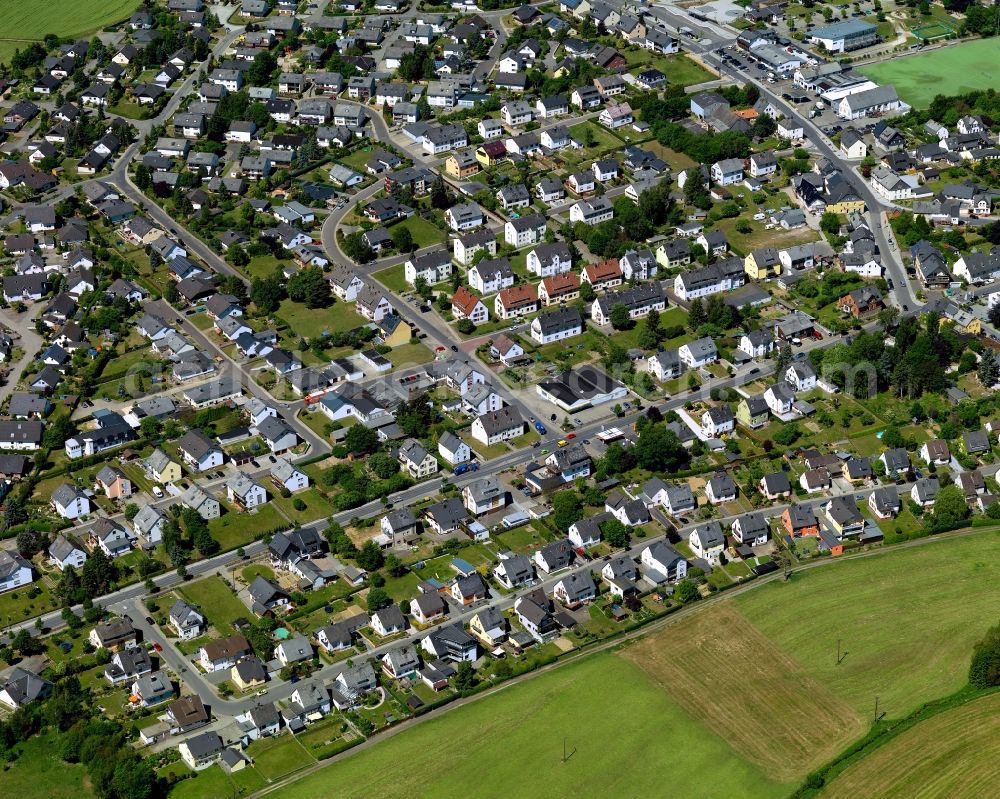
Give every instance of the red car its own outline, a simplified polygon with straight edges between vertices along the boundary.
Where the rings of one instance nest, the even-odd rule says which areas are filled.
[[[159,653],[162,652],[162,647],[161,645],[157,643],[153,643],[153,647],[155,651]]]
[[[568,433],[565,437],[566,440],[571,440],[575,438],[576,438],[576,434],[571,432],[572,433]]]

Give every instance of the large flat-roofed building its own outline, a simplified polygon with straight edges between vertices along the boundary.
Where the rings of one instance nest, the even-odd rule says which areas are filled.
[[[821,45],[830,52],[845,52],[860,49],[877,43],[880,39],[875,25],[857,20],[850,20],[815,29],[809,35],[809,42]]]
[[[628,396],[628,391],[624,386],[593,366],[585,365],[575,369],[566,371],[554,377],[543,380],[536,387],[537,394],[568,412],[575,412],[591,406],[613,401],[620,401]]]

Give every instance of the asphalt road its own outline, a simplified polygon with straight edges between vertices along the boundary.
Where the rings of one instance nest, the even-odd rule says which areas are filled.
[[[296,409],[301,406],[301,401],[295,403],[278,401],[265,389],[257,383],[247,369],[246,363],[235,360],[219,346],[218,340],[209,332],[203,331],[193,324],[188,316],[180,315],[162,299],[149,304],[148,309],[151,313],[158,314],[161,319],[178,327],[204,351],[214,358],[222,360],[220,372],[228,371],[238,378],[244,390],[274,408],[280,417],[310,445],[310,452],[295,460],[329,450],[328,442],[296,418]]]
[[[706,60],[722,73],[742,82],[749,82],[756,86],[764,96],[787,117],[801,124],[808,140],[819,154],[840,165],[845,178],[855,189],[865,202],[871,229],[878,245],[887,276],[893,281],[894,287],[889,293],[897,307],[912,310],[918,308],[920,304],[910,284],[890,227],[883,210],[896,207],[876,196],[867,181],[856,171],[852,162],[842,156],[829,139],[811,120],[801,114],[796,107],[783,101],[769,86],[748,72],[737,70],[726,64],[714,52],[705,56]]]
[[[161,655],[168,666],[179,673],[189,688],[208,698],[215,695],[210,683],[198,674],[158,631],[145,623],[141,600],[147,595],[143,584],[135,584],[99,600],[101,605],[119,612],[127,612],[146,636],[164,649]],[[221,274],[239,274],[207,247],[200,239],[143,196],[128,176],[128,164],[139,148],[136,143],[119,158],[109,180],[191,251]],[[735,37],[714,25],[691,19],[682,8],[653,5],[653,15],[677,27],[689,26],[713,43],[684,43],[688,48],[700,53]],[[841,160],[827,138],[810,122],[780,100],[754,78],[717,64],[719,71],[737,79],[752,82],[791,118],[801,121],[818,153],[837,161]],[[896,285],[893,295],[897,303],[916,303],[897,252],[891,247],[880,222],[872,226],[889,271]],[[433,313],[421,314],[402,301],[396,311],[428,334],[428,338],[450,348],[457,340],[450,328]],[[460,487],[472,481],[523,465],[537,455],[533,449],[520,449],[489,461],[476,473],[449,480]],[[374,195],[381,188],[378,182],[353,197],[350,204],[329,214],[323,226],[322,241],[328,252],[347,262],[336,241],[335,230],[352,207]],[[244,561],[232,552],[192,564],[188,569],[189,579],[224,571]],[[441,489],[443,480],[439,478],[410,488],[389,498],[396,505],[411,504]],[[201,72],[200,68],[188,77],[157,119],[136,126],[141,130],[168,119]],[[846,164],[845,171],[877,219],[882,205],[862,178]],[[212,698],[211,703],[219,715],[236,715],[257,703],[256,697],[226,701]],[[330,517],[344,524],[354,517],[368,517],[383,511],[383,503],[376,502]],[[222,354],[217,345],[182,316],[184,330],[209,350]],[[369,115],[376,141],[393,142],[391,133],[379,114]],[[661,406],[664,410],[681,408],[686,401],[708,394],[707,385],[697,392],[674,397]],[[184,582],[174,571],[153,579],[159,590],[169,589]],[[267,700],[284,699],[295,689],[291,684],[272,684]],[[607,422],[594,422],[575,430],[580,439],[590,438],[607,426]],[[322,441],[294,419],[294,414],[285,418],[315,447]],[[464,622],[486,603],[478,607],[461,609],[449,618],[448,623]],[[512,606],[516,595],[506,595],[487,602],[501,610]],[[60,613],[51,613],[42,618],[44,625],[52,630],[62,625]],[[240,31],[232,30],[212,51],[217,55],[225,50]],[[246,382],[250,392],[274,405],[274,400],[251,380]],[[526,408],[500,383],[497,390],[529,417]],[[264,553],[265,547],[260,541],[244,548],[249,559]],[[741,377],[712,381],[712,387],[733,387],[742,382]],[[757,380],[774,372],[773,361],[758,364]],[[324,666],[316,675],[320,679],[335,675],[343,665]],[[540,585],[548,590],[569,571],[542,579]],[[490,55],[502,52],[502,26],[497,23],[498,37]],[[372,649],[368,655],[376,655],[403,642],[398,641]],[[637,413],[610,423],[625,427],[635,420]],[[628,550],[634,555],[653,541],[644,539]],[[775,516],[786,506],[778,505],[763,511]],[[815,505],[828,501],[826,497],[806,500],[805,504]],[[322,530],[329,520],[321,520],[309,526]],[[863,496],[873,489],[851,492]],[[820,344],[811,341],[804,349]],[[233,366],[240,366],[223,354]],[[34,619],[17,626],[29,626]]]
[[[148,638],[162,647],[165,661],[182,679],[190,690],[196,692],[204,699],[211,697],[210,703],[216,716],[234,716],[244,712],[262,701],[255,696],[227,700],[217,697],[212,686],[185,657],[181,655],[159,631],[144,621],[145,612],[138,597],[130,597],[125,601],[118,601],[111,606],[117,612],[131,612],[133,622]],[[604,561],[578,561],[573,567],[540,577],[533,585],[508,594],[494,594],[491,598],[463,608],[449,599],[449,613],[443,625],[467,624],[476,613],[489,606],[502,612],[513,607],[518,596],[541,587],[549,596],[558,582],[575,571],[599,571]],[[870,487],[835,490],[830,496],[824,495],[798,500],[796,504],[812,508],[818,512],[834,496],[854,496],[858,501],[865,500],[877,487]],[[379,657],[386,652],[406,644],[418,645],[427,631],[413,631],[404,638],[369,648],[365,657]],[[271,682],[268,687],[267,701],[278,701],[289,698],[296,688],[293,683]],[[654,538],[637,539],[622,553],[637,559],[645,548],[660,540],[667,540],[666,535]],[[314,673],[311,679],[326,680],[332,679],[346,667],[344,662],[324,665]],[[792,503],[780,503],[759,510],[768,518],[778,517]],[[691,524],[677,529],[681,539],[686,541],[687,535],[699,525]],[[738,514],[717,518],[725,526],[736,518]],[[900,494],[910,491],[911,485],[895,486]]]

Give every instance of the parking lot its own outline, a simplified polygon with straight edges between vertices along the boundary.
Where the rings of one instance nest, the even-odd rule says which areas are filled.
[[[794,71],[775,73],[749,53],[739,49],[735,44],[715,51],[725,65],[759,81],[769,84],[769,88],[784,101],[796,108],[801,115],[808,118],[829,137],[835,136],[846,127],[861,128],[872,125],[864,119],[848,122],[839,118],[833,108],[819,98],[813,91],[797,86],[794,82]],[[807,56],[810,66],[818,63],[816,58],[789,40],[779,38],[777,43],[791,55],[800,54]]]

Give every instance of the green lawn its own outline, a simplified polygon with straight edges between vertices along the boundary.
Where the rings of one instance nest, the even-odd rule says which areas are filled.
[[[39,580],[28,586],[0,594],[0,620],[5,626],[40,614],[58,608],[59,604],[52,596],[44,581]],[[32,589],[39,591],[38,595],[34,597],[28,596]]]
[[[587,140],[587,130],[593,134],[593,144],[584,148],[587,156],[621,148],[622,144],[621,140],[606,128],[591,120],[589,120],[569,127],[569,134],[583,145]]]
[[[312,412],[300,411],[297,418],[319,436],[325,439],[329,435],[327,431],[327,426],[334,424],[321,412]]]
[[[337,159],[339,162],[363,174],[367,174],[365,171],[365,166],[373,151],[372,145],[366,145],[355,150],[342,158]]]
[[[263,564],[255,564],[245,567],[240,573],[241,578],[248,583],[252,582],[258,575],[273,580],[275,575],[272,568]]]
[[[776,582],[739,596],[735,604],[747,618],[823,684],[863,714],[871,714],[876,694],[890,718],[900,717],[926,701],[949,694],[965,684],[972,646],[1000,613],[1000,533],[986,532],[977,535],[856,560],[796,574],[789,583]],[[838,667],[836,657],[838,638],[847,655]]]
[[[306,490],[296,493],[287,499],[277,495],[272,499],[270,504],[274,505],[293,522],[306,523],[321,518],[332,515],[334,511],[332,504],[324,497],[320,493],[314,486]],[[294,506],[295,500],[301,500],[307,507],[303,510],[297,510]]]
[[[884,520],[874,519],[889,541],[918,532],[923,529],[925,523],[923,519],[914,516],[905,501],[897,518]]]
[[[147,117],[149,109],[136,103],[123,99],[120,102],[108,109],[110,113],[132,119],[143,119]]]
[[[214,325],[214,320],[205,313],[197,313],[189,317],[189,320],[200,330],[210,330]]]
[[[412,290],[412,287],[406,282],[404,272],[404,264],[399,264],[373,273],[373,277],[389,289],[395,293],[401,293]]]
[[[386,356],[391,362],[396,369],[418,365],[430,362],[434,359],[434,355],[429,348],[422,343],[417,343],[413,344],[406,344],[393,348]]]
[[[238,548],[254,541],[259,535],[289,526],[287,522],[270,503],[251,514],[231,511],[209,522],[209,530],[224,551]]]
[[[411,217],[401,221],[389,228],[390,233],[398,227],[406,227],[410,232],[417,249],[433,245],[447,242],[447,233],[439,228],[431,222],[418,215]]]
[[[364,324],[364,319],[355,312],[353,304],[337,301],[328,308],[311,309],[302,304],[285,299],[279,307],[276,316],[284,321],[296,337],[315,338],[327,333],[340,332],[352,330]]]
[[[197,606],[211,624],[221,636],[233,635],[234,631],[231,622],[240,617],[246,617],[249,612],[247,608],[232,592],[221,578],[214,576],[185,584],[179,590],[186,600]]]
[[[466,797],[472,784],[477,797],[508,797],[514,784],[519,799],[583,796],[664,796],[664,777],[669,773],[670,795],[688,798],[731,796],[779,797],[788,794],[790,786],[776,784],[733,754],[726,744],[679,709],[661,689],[637,667],[615,655],[601,654],[564,667],[425,723],[311,775],[283,789],[281,799],[325,799],[336,784],[338,799],[375,796],[387,799],[421,797]],[[564,742],[573,755],[566,763],[562,759]],[[419,768],[401,768],[399,764],[419,764]]]
[[[646,149],[662,158],[671,168],[675,173],[695,165],[695,160],[683,153],[679,153],[654,140],[644,144],[642,148]]]
[[[86,776],[86,771],[83,765],[66,763],[58,754],[58,739],[53,735],[34,736],[17,747],[18,758],[2,771],[0,778],[4,796],[21,798],[40,797],[47,799],[77,799],[94,796]]]
[[[274,274],[275,270],[278,266],[284,266],[288,264],[272,255],[253,256],[250,260],[250,263],[242,269],[252,278],[264,278],[269,277]]]
[[[253,741],[246,751],[253,761],[255,769],[269,782],[316,761],[291,734],[272,738]]]
[[[544,524],[539,521],[537,528],[531,524],[526,524],[513,529],[498,533],[494,538],[502,549],[509,549],[515,551],[525,552],[539,548],[548,540],[548,530],[540,525]]]
[[[666,75],[669,83],[677,85],[687,86],[715,80],[717,77],[686,55],[660,55],[648,50],[641,50],[637,52],[628,51],[625,54],[629,69],[634,73],[645,69],[654,68],[658,69]]]
[[[920,52],[861,67],[859,71],[881,84],[892,83],[902,99],[918,108],[926,108],[937,94],[954,95],[996,87],[1000,81],[1000,43],[995,39],[981,39],[925,52]]]
[[[264,778],[251,765],[241,771],[228,775],[216,764],[203,771],[196,773],[194,777],[179,782],[169,793],[170,799],[204,799],[204,797],[237,797],[246,796],[264,787]]]

